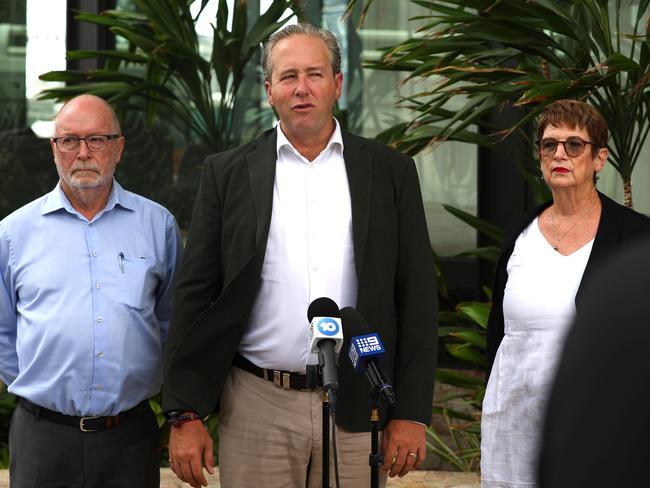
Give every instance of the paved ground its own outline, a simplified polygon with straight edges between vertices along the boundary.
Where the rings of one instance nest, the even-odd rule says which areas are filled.
[[[476,474],[457,473],[436,471],[416,471],[401,479],[391,479],[388,483],[388,488],[479,488],[480,485]],[[161,488],[187,488],[189,485],[181,483],[169,469],[163,469],[161,472]],[[209,488],[220,488],[218,474],[210,478]]]
[[[395,479],[389,480],[388,487],[391,488],[479,488],[479,482],[476,474],[457,473],[437,471],[416,471],[401,479]],[[167,469],[161,469],[161,488],[186,488],[190,486],[179,481],[171,470]],[[0,488],[9,488],[8,470],[0,470]],[[220,488],[218,473],[210,478],[209,488]]]

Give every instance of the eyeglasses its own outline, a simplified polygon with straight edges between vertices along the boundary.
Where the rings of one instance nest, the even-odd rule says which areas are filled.
[[[577,157],[583,154],[587,144],[593,145],[593,142],[584,140],[578,137],[572,136],[574,137],[569,137],[565,140],[559,140],[552,138],[544,138],[536,141],[540,154],[546,157],[551,157],[555,155],[558,145],[562,144],[567,155],[571,157]]]
[[[109,135],[94,135],[85,137],[69,136],[56,137],[52,138],[56,145],[59,151],[67,153],[75,152],[79,149],[80,141],[85,141],[87,147],[90,151],[97,152],[105,150],[109,140],[121,138],[121,135],[115,134]]]

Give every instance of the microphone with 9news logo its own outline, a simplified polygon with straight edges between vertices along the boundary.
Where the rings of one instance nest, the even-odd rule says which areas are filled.
[[[350,307],[345,307],[339,312],[346,329],[346,335],[351,336],[348,356],[353,366],[357,372],[364,372],[370,384],[371,390],[379,395],[391,406],[396,404],[396,397],[392,386],[382,370],[380,362],[385,350],[377,333],[370,333],[368,325],[362,315],[356,310]]]

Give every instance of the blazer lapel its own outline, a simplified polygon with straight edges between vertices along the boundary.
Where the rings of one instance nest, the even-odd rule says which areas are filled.
[[[275,171],[277,158],[276,145],[276,131],[274,130],[269,135],[266,140],[261,141],[260,146],[247,155],[247,161],[252,198],[255,206],[257,219],[256,236],[256,247],[259,249],[262,245],[265,249],[269,230],[272,209],[273,197],[273,190],[275,178]]]
[[[372,158],[369,152],[364,149],[362,140],[352,136],[346,132],[342,132],[344,147],[344,157],[350,191],[352,215],[352,225],[355,261],[357,277],[358,279],[363,266],[363,261],[369,229],[372,170]]]
[[[621,228],[623,224],[622,220],[616,216],[616,204],[602,193],[598,192],[601,203],[601,215],[590,255],[588,260],[578,289],[576,295],[576,308],[580,306],[583,284],[588,281],[592,274],[599,269],[600,265],[608,259],[612,251],[620,244]]]

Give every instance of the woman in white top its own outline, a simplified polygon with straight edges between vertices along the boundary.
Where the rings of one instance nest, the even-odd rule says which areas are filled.
[[[650,234],[650,219],[614,202],[596,190],[595,183],[608,157],[607,143],[608,129],[603,117],[590,105],[576,100],[558,100],[545,107],[540,118],[537,141],[542,174],[554,198],[526,216],[504,240],[496,272],[492,309],[488,325],[489,380],[483,404],[481,456],[481,488],[519,488],[535,486],[537,454],[546,399],[565,333],[580,305],[580,289],[588,277],[614,248],[641,235]]]

